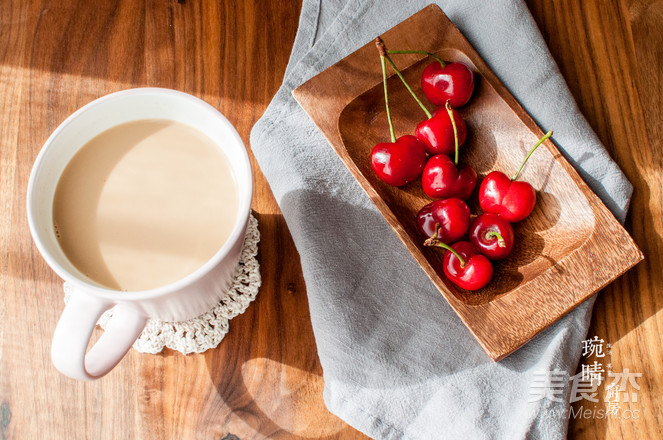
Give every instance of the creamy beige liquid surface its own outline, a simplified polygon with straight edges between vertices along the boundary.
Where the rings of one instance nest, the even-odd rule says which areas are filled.
[[[238,189],[229,161],[222,151],[204,134],[181,123],[156,119],[130,122],[111,128],[89,141],[71,160],[60,179],[56,189],[53,212],[55,229],[62,249],[72,264],[91,279],[111,289],[133,291],[155,288],[177,281],[199,268],[217,252],[228,237],[235,223],[238,210]]]

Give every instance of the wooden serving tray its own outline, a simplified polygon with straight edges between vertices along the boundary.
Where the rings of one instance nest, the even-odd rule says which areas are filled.
[[[506,260],[495,265],[495,274],[488,286],[476,292],[463,291],[447,280],[442,269],[443,250],[423,246],[423,237],[417,232],[416,215],[420,208],[431,201],[423,192],[419,180],[400,188],[389,186],[378,179],[370,166],[370,153],[374,145],[389,139],[379,57],[375,44],[371,42],[294,90],[292,94],[316,124],[410,252],[460,317],[492,360],[497,361],[514,351],[596,292],[643,259],[643,255],[628,234],[550,141],[546,141],[529,160],[518,179],[531,182],[537,192],[537,205],[528,219],[514,225],[517,245]],[[435,4],[427,7],[382,35],[387,48],[424,50],[438,54],[444,60],[465,62],[474,70],[476,83],[474,94],[469,104],[460,110],[468,125],[468,138],[461,150],[461,162],[472,164],[481,178],[495,169],[512,176],[528,151],[544,133],[524,110],[457,29]],[[415,125],[426,117],[395,76],[388,78],[389,98],[397,137],[413,133]],[[426,65],[432,61],[420,55],[394,55],[393,58],[416,93],[421,97],[420,76]],[[479,212],[476,191],[468,201],[473,214]]]

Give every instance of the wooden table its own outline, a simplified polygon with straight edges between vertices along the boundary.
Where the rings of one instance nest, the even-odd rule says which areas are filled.
[[[296,249],[268,185],[256,165],[254,209],[259,218],[262,237],[260,256],[263,284],[260,295],[247,312],[231,322],[231,330],[219,347],[201,355],[184,356],[168,351],[156,356],[132,352],[104,380],[79,384],[60,375],[51,365],[49,352],[52,333],[63,306],[61,282],[40,257],[30,238],[25,212],[25,193],[31,165],[47,136],[69,113],[98,96],[134,86],[157,86],[178,89],[202,97],[227,115],[247,144],[250,130],[280,85],[296,31],[300,5],[269,1],[122,1],[99,2],[4,0],[0,2],[0,267],[0,439],[151,439],[366,438],[326,410],[321,398],[323,383],[309,317],[306,294]],[[527,2],[584,115],[636,188],[627,225],[648,259],[600,293],[589,333],[611,343],[613,371],[642,372],[638,396],[640,415],[637,420],[572,419],[569,433],[572,438],[656,438],[663,430],[663,345],[660,333],[663,328],[663,212],[662,208],[663,172],[663,2],[640,0],[531,0]]]

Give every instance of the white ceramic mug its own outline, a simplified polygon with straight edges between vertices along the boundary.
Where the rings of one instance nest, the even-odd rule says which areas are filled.
[[[244,144],[234,128],[218,110],[200,99],[178,91],[154,88],[142,88],[122,91],[102,97],[84,106],[65,120],[49,137],[38,156],[32,170],[27,193],[27,210],[30,229],[36,245],[49,266],[63,279],[71,285],[73,293],[58,322],[52,341],[52,360],[58,370],[69,377],[82,380],[92,380],[105,375],[119,362],[139,336],[149,318],[171,321],[181,321],[195,317],[207,311],[220,300],[230,285],[241,251],[250,212],[252,193],[252,175],[250,161]],[[112,127],[130,121],[155,118],[173,120],[190,126],[207,135],[223,150],[229,159],[237,180],[239,191],[239,207],[237,219],[229,237],[213,257],[191,274],[171,284],[149,290],[130,292],[119,292],[102,286],[83,275],[69,262],[58,244],[53,225],[53,201],[57,183],[66,166],[76,152],[95,136]],[[100,316],[112,307],[113,315],[103,335],[86,354],[89,339]]]

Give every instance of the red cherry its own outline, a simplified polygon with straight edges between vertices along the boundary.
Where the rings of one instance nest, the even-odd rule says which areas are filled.
[[[443,261],[443,268],[444,272],[450,281],[462,288],[468,290],[477,290],[488,284],[492,277],[493,269],[491,262],[484,255],[480,254],[478,249],[472,243],[465,241],[459,241],[450,247],[456,252],[446,251]]]
[[[429,101],[436,105],[443,105],[447,100],[451,100],[451,106],[456,108],[465,105],[471,97],[474,89],[474,73],[467,65],[457,62],[447,63],[443,65],[440,62],[436,61],[427,66],[422,75],[421,81],[422,89]]]
[[[415,130],[416,137],[421,140],[425,146],[428,153],[432,155],[441,154],[453,154],[455,150],[455,142],[453,126],[449,115],[445,107],[440,107],[433,112],[432,117],[419,123]],[[467,137],[467,130],[466,125],[461,115],[457,111],[453,110],[452,111],[458,135],[458,142],[459,146],[463,144]]]
[[[451,199],[440,200],[432,202],[424,206],[419,212],[417,216],[417,225],[420,232],[427,237],[433,237],[439,225],[438,237],[443,241],[447,243],[452,243],[458,240],[464,236],[468,230],[470,219],[470,211],[468,207],[464,202],[457,198],[449,198]]]
[[[424,146],[417,138],[411,135],[406,135],[399,138],[394,142],[385,142],[377,144],[373,149],[371,155],[371,164],[378,177],[384,182],[394,186],[401,186],[416,179],[421,174],[426,162],[426,155]]]
[[[467,290],[476,290],[483,287],[489,282],[492,277],[493,270],[492,265],[485,256],[480,254],[478,249],[472,243],[465,241],[459,241],[451,246],[443,242],[438,238],[442,228],[438,223],[435,234],[424,242],[424,246],[433,246],[442,248],[447,250],[443,258],[443,270],[446,276],[454,283],[460,287]]]
[[[529,183],[520,181],[513,181],[503,173],[499,171],[493,171],[486,176],[480,186],[479,193],[479,202],[482,209],[486,212],[498,214],[506,220],[513,223],[520,221],[527,217],[532,211],[536,202],[536,194],[533,188]]]
[[[388,56],[382,40],[378,37],[375,42],[380,55],[382,71],[386,113],[390,132],[391,142],[378,143],[371,152],[371,164],[378,177],[386,183],[395,186],[401,186],[417,178],[421,173],[426,161],[426,154],[424,145],[415,137],[411,135],[406,135],[396,139],[389,108],[385,58],[393,64]]]
[[[447,198],[456,197],[464,201],[469,198],[477,182],[477,175],[473,168],[469,165],[465,166],[458,171],[456,166],[447,155],[442,154],[431,157],[425,165],[422,175],[422,186],[425,193],[432,198]]]
[[[503,173],[498,171],[494,171],[488,174],[481,184],[479,192],[479,202],[482,209],[486,212],[498,214],[510,222],[515,222],[520,221],[527,217],[532,211],[536,202],[536,193],[529,183],[516,180],[528,159],[533,153],[544,141],[552,136],[552,131],[549,131],[531,148],[514,176],[510,179]]]
[[[476,218],[472,223],[469,229],[469,239],[479,250],[482,254],[493,260],[499,260],[505,258],[512,250],[514,243],[514,233],[511,224],[506,220],[498,215],[491,213],[483,213]]]

